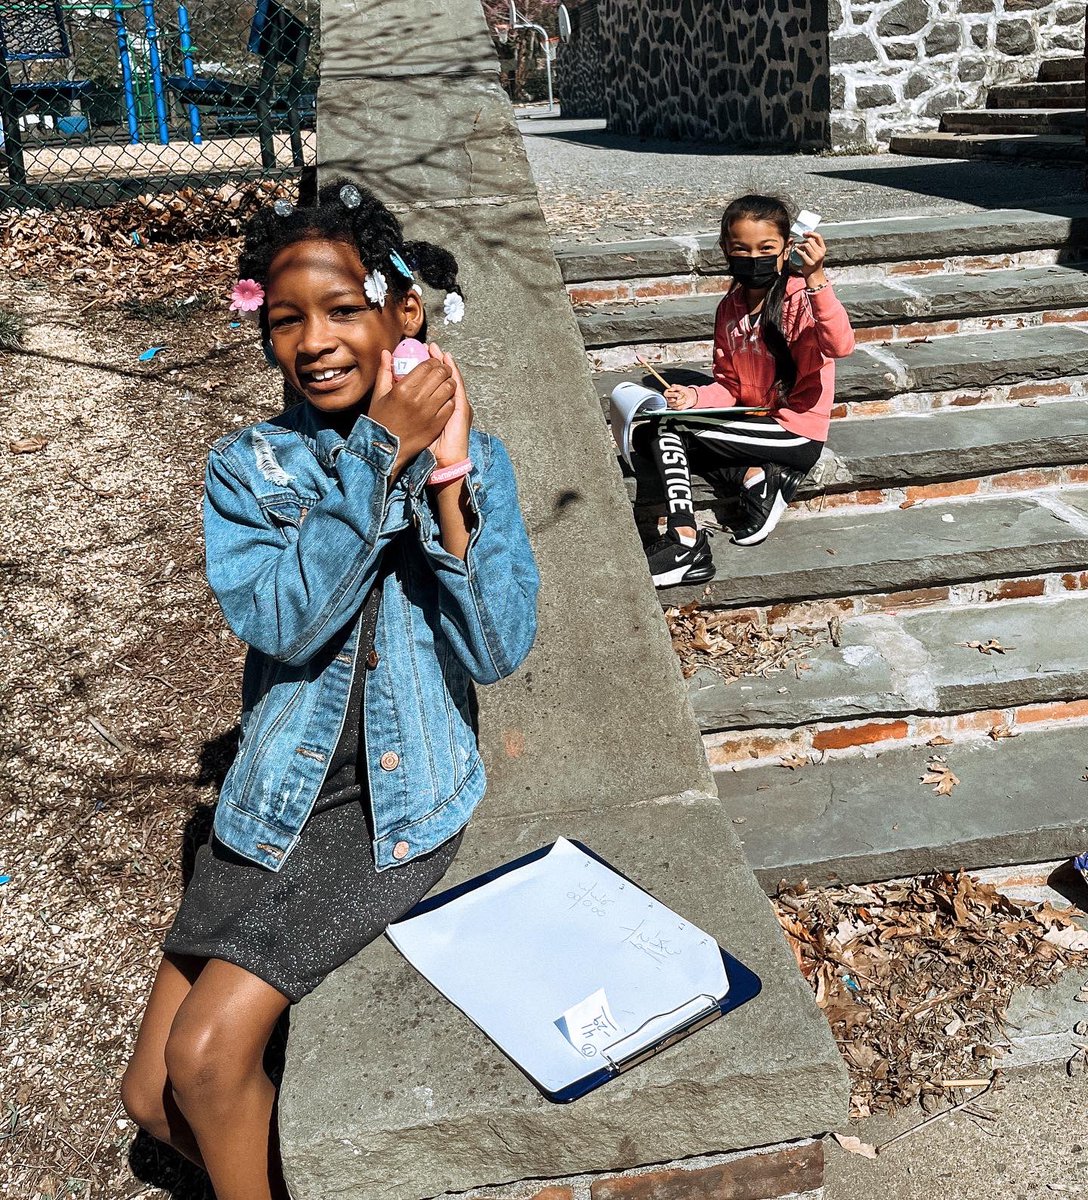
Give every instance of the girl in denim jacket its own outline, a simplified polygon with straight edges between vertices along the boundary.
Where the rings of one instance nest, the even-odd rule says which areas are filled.
[[[464,310],[452,255],[426,243],[405,243],[398,220],[368,191],[343,181],[322,189],[316,207],[295,208],[282,201],[255,216],[247,232],[232,306],[256,313],[265,351],[302,401],[279,416],[222,438],[211,451],[206,477],[205,532],[208,579],[230,627],[249,647],[243,675],[241,743],[221,789],[212,838],[198,853],[195,871],[169,935],[121,1094],[135,1122],[207,1169],[219,1200],[269,1200],[285,1196],[272,1127],[275,1091],[261,1064],[265,1046],[282,1013],[419,901],[446,872],[485,783],[476,743],[472,683],[492,683],[517,669],[535,638],[538,577],[518,505],[510,461],[500,440],[477,431],[458,366],[434,344],[407,374],[391,353],[402,339],[425,335],[426,315],[414,274],[446,292],[446,320],[459,321]]]

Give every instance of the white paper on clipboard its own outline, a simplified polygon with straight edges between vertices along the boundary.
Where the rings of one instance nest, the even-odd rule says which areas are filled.
[[[430,911],[391,925],[387,935],[408,960],[548,1092],[558,1092],[609,1063],[609,1051],[652,1045],[681,1023],[725,997],[729,984],[716,940],[562,837],[544,856],[506,873]]]

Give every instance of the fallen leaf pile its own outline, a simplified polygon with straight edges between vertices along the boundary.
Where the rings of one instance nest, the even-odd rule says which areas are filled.
[[[863,887],[854,885],[810,890],[803,884],[780,892],[774,909],[798,964],[830,1024],[851,1075],[853,1113],[859,1117],[905,1105],[916,1098],[944,1094],[966,1079],[988,1074],[994,1061],[1003,1057],[1003,1017],[1016,987],[1053,985],[1068,965],[1088,963],[1088,935],[1070,915],[1047,905],[1024,906],[961,871]]]
[[[45,211],[34,209],[0,211],[0,270],[9,277],[49,279],[51,288],[89,299],[117,302],[133,296],[166,297],[191,292],[195,280],[203,287],[229,284],[234,277],[240,234],[247,219],[258,208],[278,198],[295,199],[285,184],[267,180],[202,188],[185,187],[172,194],[142,196],[104,208]]]
[[[749,621],[739,621],[732,612],[704,609],[695,602],[680,608],[670,607],[664,610],[674,649],[680,659],[684,678],[690,678],[701,667],[709,667],[728,681],[743,677],[767,677],[772,674],[792,669],[797,673],[810,668],[802,659],[823,640],[818,636],[795,628],[776,632]]]

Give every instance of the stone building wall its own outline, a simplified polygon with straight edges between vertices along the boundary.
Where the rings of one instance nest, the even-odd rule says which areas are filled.
[[[937,129],[941,114],[948,109],[982,108],[990,85],[1033,81],[1044,59],[1083,52],[1085,5],[1071,0],[830,0],[831,138],[834,149],[886,146],[892,135]]]
[[[637,136],[711,140],[741,145],[794,149],[821,148],[827,144],[829,103],[826,0],[629,0],[596,0],[600,106],[595,112],[606,117],[612,130]],[[559,53],[578,64],[561,75],[559,98],[567,114],[588,115],[593,109],[590,87],[592,44],[578,31]],[[580,17],[588,5],[570,8]]]
[[[605,116],[605,96],[598,0],[586,0],[579,7],[569,6],[572,18],[572,37],[569,42],[561,44],[555,65],[556,93],[561,102],[563,116],[577,118],[600,118]]]
[[[606,117],[615,133],[794,149],[856,149],[886,146],[894,134],[934,130],[946,109],[983,107],[990,85],[1033,81],[1044,59],[1084,52],[1084,2],[1075,0],[729,0],[591,0],[571,7],[576,23],[574,36],[559,52],[559,100],[568,115]]]

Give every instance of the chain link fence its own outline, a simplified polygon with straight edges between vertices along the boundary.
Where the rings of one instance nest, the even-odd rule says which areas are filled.
[[[210,187],[262,178],[291,183],[316,159],[315,127],[319,58],[319,0],[117,0],[67,3],[62,0],[0,0],[0,208],[101,206],[134,196]]]

